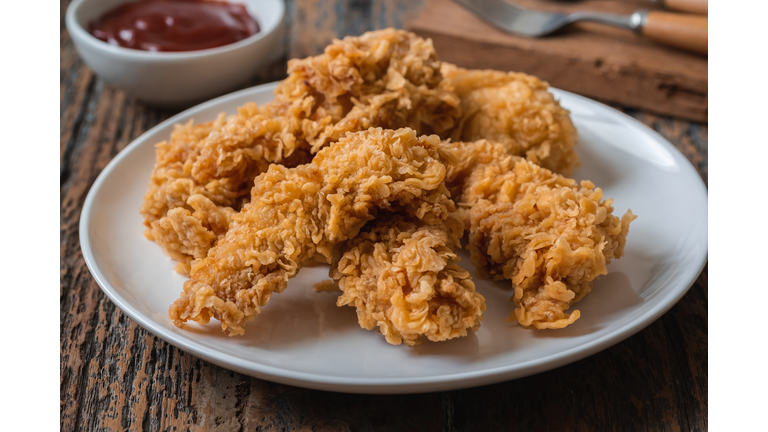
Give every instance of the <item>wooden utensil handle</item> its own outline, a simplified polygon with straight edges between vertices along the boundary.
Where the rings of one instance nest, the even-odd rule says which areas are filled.
[[[681,14],[653,11],[648,12],[646,21],[641,30],[643,35],[657,42],[695,52],[703,54],[708,54],[708,18],[705,16]]]
[[[674,10],[698,14],[708,15],[708,0],[663,0],[663,4],[666,8]]]

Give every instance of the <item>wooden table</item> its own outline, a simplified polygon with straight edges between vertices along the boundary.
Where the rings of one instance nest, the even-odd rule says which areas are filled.
[[[110,303],[85,267],[77,235],[81,209],[89,188],[102,169],[126,144],[176,112],[148,107],[101,81],[79,60],[63,23],[67,0],[61,1],[60,174],[61,213],[60,344],[60,414],[62,430],[135,430],[172,431],[191,430],[246,431],[501,430],[633,430],[674,431],[707,430],[707,382],[707,268],[684,298],[664,316],[631,338],[579,362],[530,377],[472,389],[429,394],[384,396],[343,394],[302,389],[252,378],[215,366],[179,350],[146,332]],[[342,1],[288,0],[289,31],[285,44],[290,56],[314,55],[333,38],[388,26],[400,26],[422,3],[403,0]],[[639,111],[624,110],[668,138],[689,159],[707,182],[707,125],[676,120]],[[285,62],[278,62],[243,87],[281,79],[285,73]]]

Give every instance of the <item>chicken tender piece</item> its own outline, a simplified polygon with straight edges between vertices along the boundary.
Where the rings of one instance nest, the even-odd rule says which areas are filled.
[[[385,217],[369,223],[358,236],[339,247],[342,252],[333,261],[330,274],[343,292],[337,302],[338,306],[356,306],[359,324],[368,331],[376,328],[390,344],[397,345],[404,343],[410,346],[420,344],[422,335],[435,342],[466,336],[468,330],[476,331],[479,327],[485,307],[485,299],[477,292],[468,272],[458,265],[460,259],[455,252],[460,247],[459,240],[463,233],[463,223],[456,214],[451,214],[443,224],[430,225],[415,219],[398,216]]]
[[[192,177],[193,163],[198,159],[203,145],[212,132],[220,130],[228,123],[223,114],[215,121],[194,125],[191,121],[184,125],[176,125],[170,139],[156,145],[156,163],[141,211],[145,219],[145,237],[158,243],[166,254],[178,262],[176,269],[179,273],[188,275],[192,261],[204,257],[210,247],[227,232],[233,214],[247,201],[255,170],[250,179],[245,179],[252,174],[240,178],[232,177],[211,179],[200,181]],[[289,158],[282,161],[286,166],[294,166],[311,160],[308,153],[296,152]]]
[[[269,104],[266,113],[254,107],[242,110],[223,131],[218,131],[207,140],[193,168],[193,176],[203,181],[210,178],[239,177],[257,168],[262,159],[277,163],[297,149],[309,150],[313,153],[344,136],[346,132],[366,130],[371,127],[394,129],[408,126],[421,134],[447,134],[460,116],[458,97],[451,90],[450,83],[442,78],[439,61],[431,42],[404,30],[387,29],[334,41],[320,56],[289,60],[288,76],[275,91],[275,100]],[[271,121],[277,124],[274,128],[262,127]]]
[[[620,218],[613,215],[612,199],[604,200],[602,191],[589,181],[577,182],[551,172],[519,157],[508,156],[496,162],[477,165],[465,182],[460,205],[468,207],[470,228],[469,247],[472,262],[483,277],[511,280],[515,291],[512,300],[517,306],[510,319],[517,319],[521,325],[545,329],[563,328],[581,317],[579,311],[565,312],[592,290],[593,282],[598,276],[607,274],[607,265],[611,260],[622,257],[630,222],[636,218],[630,210]]]
[[[508,73],[490,70],[468,70],[443,62],[442,73],[454,85],[454,90],[461,100],[462,117],[458,127],[453,130],[451,137],[454,141],[473,141],[484,139],[503,144],[511,154],[522,156],[531,162],[568,177],[580,163],[574,149],[577,142],[576,131],[567,110],[563,109],[548,90],[549,85],[535,77],[521,73]]]
[[[340,306],[347,305],[356,307],[360,326],[369,330],[376,328],[384,335],[387,342],[398,345],[404,342],[410,346],[419,344],[422,335],[433,341],[440,341],[466,335],[466,329],[478,330],[485,306],[484,299],[475,289],[469,274],[458,266],[459,258],[456,254],[464,229],[464,218],[469,228],[468,207],[450,217],[445,223],[433,226],[400,217],[381,218],[370,222],[357,237],[338,246],[330,275],[344,293],[336,303]],[[492,163],[509,155],[508,149],[500,144],[481,140],[473,143],[444,143],[456,155],[456,163],[447,167],[446,185],[453,197],[460,197],[468,177],[477,166],[484,163]],[[456,298],[462,301],[445,305],[445,284],[450,281],[451,292],[462,293]],[[441,306],[450,318],[440,320],[439,315]]]
[[[187,199],[187,204],[193,208],[195,212],[191,212],[185,208],[180,207],[169,210],[166,216],[153,223],[148,232],[148,236],[164,246],[165,252],[173,259],[178,261],[176,269],[180,274],[189,274],[189,267],[193,259],[201,259],[205,257],[209,249],[227,232],[233,216],[237,213],[230,207],[217,207],[211,200],[200,194],[194,194]]]
[[[421,135],[436,133],[446,138],[460,117],[459,98],[452,92],[450,82],[442,78],[439,61],[430,41],[401,30],[387,29],[334,41],[321,55],[289,62],[288,77],[276,88],[273,102],[259,106],[251,103],[239,108],[236,115],[226,118],[222,115],[214,122],[195,126],[191,124],[177,127],[169,141],[158,144],[156,165],[141,212],[148,228],[147,237],[157,242],[169,256],[180,261],[179,271],[186,274],[190,265],[226,232],[226,226],[214,227],[202,220],[194,221],[196,208],[188,200],[195,194],[204,195],[213,205],[239,210],[246,200],[254,178],[274,163],[294,167],[310,161],[313,153],[344,136],[347,132],[362,131],[372,127],[392,129],[410,127]],[[186,209],[173,214],[168,211],[177,208]]]
[[[454,142],[446,141],[445,143],[449,150],[453,153],[457,160],[456,164],[448,167],[446,177],[446,185],[455,201],[459,203],[468,179],[475,170],[481,165],[494,164],[514,154],[509,147],[499,143],[482,139],[471,142]]]
[[[356,236],[365,223],[373,219],[380,212],[393,211],[433,224],[440,223],[448,217],[453,206],[444,183],[446,166],[456,162],[437,136],[418,136],[412,129],[389,130],[371,129],[364,132],[349,134],[337,143],[319,152],[311,163],[294,168],[272,165],[267,171],[256,178],[250,201],[239,213],[233,216],[229,231],[208,253],[206,257],[194,264],[181,296],[169,309],[169,316],[178,327],[188,320],[206,324],[212,316],[221,321],[223,331],[230,335],[244,334],[244,322],[255,317],[274,292],[282,292],[306,260],[321,257],[330,263],[334,245]]]
[[[226,184],[229,180],[219,180],[208,183],[197,183],[191,177],[192,165],[200,151],[203,141],[213,131],[221,127],[225,122],[225,118],[222,114],[216,121],[194,125],[191,121],[183,125],[179,124],[175,125],[169,141],[164,141],[156,145],[156,162],[141,212],[146,221],[145,225],[150,226],[149,222],[158,220],[165,216],[169,210],[176,208],[185,208],[191,211],[196,210],[186,202],[193,195],[202,195],[217,206],[240,207],[243,193],[240,189],[245,186]],[[245,189],[246,193],[250,189],[248,185]]]

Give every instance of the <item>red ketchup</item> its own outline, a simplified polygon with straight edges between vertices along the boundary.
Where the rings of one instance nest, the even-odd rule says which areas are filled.
[[[260,29],[258,23],[248,13],[244,4],[219,1],[193,0],[143,0],[136,2],[130,2],[120,5],[89,25],[89,32],[94,36],[110,44],[138,50],[170,52],[202,50],[222,46],[236,42],[258,33]]]

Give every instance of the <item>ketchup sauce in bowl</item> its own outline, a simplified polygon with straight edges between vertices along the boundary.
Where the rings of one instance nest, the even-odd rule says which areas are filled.
[[[178,52],[208,49],[222,46],[237,42],[258,33],[260,29],[258,24],[243,4],[208,0],[144,0],[121,4],[89,24],[89,32],[97,38],[110,44],[126,48],[158,52]]]
[[[87,66],[106,82],[124,91],[134,98],[153,105],[177,108],[187,107],[234,90],[253,77],[259,69],[271,64],[284,54],[285,4],[283,0],[236,0],[232,3],[210,0],[72,0],[67,9],[65,20],[69,34],[81,58]]]

